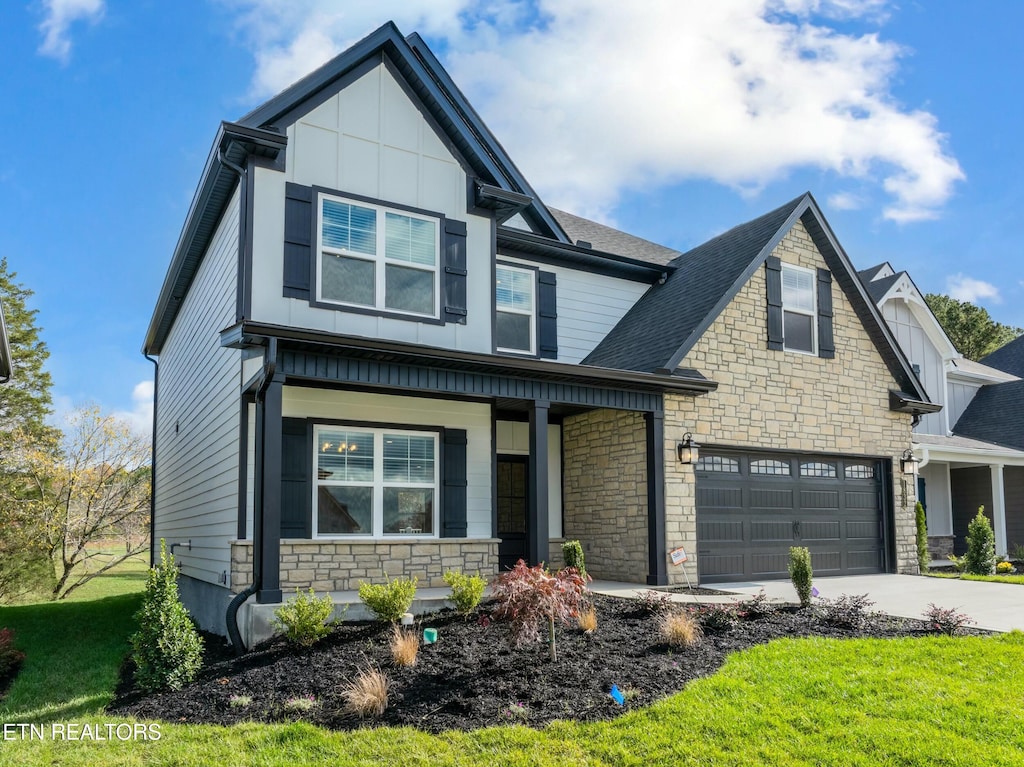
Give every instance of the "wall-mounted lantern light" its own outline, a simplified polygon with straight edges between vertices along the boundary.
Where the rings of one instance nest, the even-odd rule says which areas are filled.
[[[689,464],[696,463],[699,458],[699,445],[693,441],[691,433],[688,432],[684,434],[682,442],[678,443],[677,448],[678,461],[682,464]]]
[[[901,470],[903,474],[909,476],[916,475],[920,461],[913,454],[912,450],[909,448],[904,451],[901,460]]]

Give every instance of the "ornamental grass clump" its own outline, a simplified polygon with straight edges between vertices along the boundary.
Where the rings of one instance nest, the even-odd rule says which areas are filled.
[[[467,616],[479,605],[486,587],[486,581],[479,575],[472,576],[455,570],[449,570],[444,573],[443,577],[444,581],[451,589],[451,594],[448,599],[453,603],[457,611],[463,616]]]
[[[382,715],[388,706],[389,681],[387,676],[378,669],[367,667],[342,688],[341,696],[345,703],[344,710],[361,718],[365,718]]]
[[[142,605],[135,616],[140,628],[130,639],[133,650],[132,658],[136,665],[135,680],[139,688],[146,691],[165,689],[179,690],[194,679],[202,664],[203,641],[179,597],[177,583],[178,570],[173,556],[167,553],[164,540],[160,539],[160,564],[149,570]]]
[[[662,617],[659,628],[661,636],[670,647],[680,649],[693,646],[699,642],[703,634],[699,622],[687,611],[671,611]]]
[[[521,558],[514,568],[497,576],[491,584],[497,605],[492,615],[498,620],[509,621],[516,646],[520,646],[529,641],[539,641],[541,626],[547,623],[550,660],[556,660],[555,627],[556,621],[568,626],[587,605],[587,591],[586,582],[575,569],[569,568],[550,574],[541,564],[530,568]]]
[[[314,589],[310,588],[307,593],[302,593],[296,588],[296,594],[275,611],[272,626],[283,631],[288,642],[301,647],[309,647],[327,635],[331,629],[326,624],[333,611],[333,601],[329,594],[317,599]]]
[[[796,590],[801,607],[808,607],[811,603],[813,574],[812,569],[810,551],[805,547],[791,547],[789,551],[789,572],[793,585]]]
[[[393,661],[396,666],[409,667],[415,665],[417,659],[419,647],[419,637],[416,633],[405,630],[396,625],[393,629],[390,641],[390,647]]]
[[[967,538],[967,552],[965,556],[965,572],[974,575],[990,575],[994,573],[996,562],[994,534],[990,523],[984,514],[984,506],[980,506],[977,514],[968,525]]]
[[[598,625],[597,613],[595,607],[591,606],[580,612],[577,618],[577,623],[580,629],[587,634],[592,634],[596,632]]]
[[[418,579],[414,577],[389,580],[384,584],[371,584],[360,581],[358,594],[361,601],[376,615],[379,620],[395,623],[408,611],[415,597]]]

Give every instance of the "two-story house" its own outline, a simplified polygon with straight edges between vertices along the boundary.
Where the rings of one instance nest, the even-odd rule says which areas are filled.
[[[1015,399],[1024,370],[1024,346],[1019,339],[987,357],[983,364],[966,359],[956,350],[908,273],[895,271],[888,262],[859,272],[868,289],[934,402],[944,405],[942,412],[924,415],[914,429],[913,449],[920,462],[919,495],[926,508],[930,548],[935,559],[965,552],[967,525],[982,505],[994,527],[997,553],[1004,554],[1015,544],[1024,544],[1024,432],[1021,421],[1023,400]]]
[[[387,24],[283,93],[218,131],[157,303],[143,350],[157,362],[153,537],[178,545],[183,599],[204,628],[223,632],[229,603],[249,599],[239,618],[247,640],[258,635],[254,621],[295,588],[342,592],[387,576],[416,576],[424,586],[440,586],[449,567],[491,575],[518,560],[557,562],[562,538],[581,539],[594,577],[660,584],[683,579],[669,552],[683,546],[705,581],[785,576],[785,557],[793,542],[809,545],[820,573],[913,571],[913,493],[894,493],[915,415],[935,410],[811,196],[806,194],[685,254],[545,206],[422,40]]]

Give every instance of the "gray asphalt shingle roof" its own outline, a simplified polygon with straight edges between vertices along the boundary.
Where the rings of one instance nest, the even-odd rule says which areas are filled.
[[[808,196],[803,195],[770,212],[726,232],[674,259],[671,264],[678,269],[663,284],[652,287],[612,330],[583,362],[587,364],[649,372],[663,371],[676,367],[671,364],[680,349],[695,342],[748,277],[747,273],[769,244],[773,246],[783,227]]]
[[[903,276],[907,273],[899,271],[898,273],[872,281],[863,280],[867,291],[873,300],[877,305],[894,284]],[[864,272],[858,272],[863,278]]]
[[[1020,377],[1024,377],[1024,336],[1021,336],[983,358],[980,362],[990,367],[996,368]]]
[[[549,206],[548,210],[574,243],[580,240],[587,242],[596,250],[615,254],[660,265],[667,265],[680,255],[678,251],[650,241]]]
[[[1018,449],[1024,450],[1024,380],[1005,383],[988,385],[981,388],[959,419],[953,431],[958,435]]]

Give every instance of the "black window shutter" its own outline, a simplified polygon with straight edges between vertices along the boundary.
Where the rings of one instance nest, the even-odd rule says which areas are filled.
[[[441,521],[441,537],[450,538],[465,538],[467,533],[467,431],[458,429],[445,429],[443,436],[443,493]]]
[[[540,271],[538,275],[538,317],[539,357],[547,359],[557,359],[558,354],[557,333],[557,314],[556,273]]]
[[[452,219],[445,219],[443,247],[444,251],[443,264],[444,269],[443,318],[446,323],[466,324],[467,310],[467,259],[466,240],[467,230],[465,222]]]
[[[770,255],[766,260],[767,303],[768,313],[767,317],[768,349],[782,350],[784,337],[783,326],[782,283],[781,276],[782,270],[780,258]]]
[[[312,509],[310,484],[312,480],[312,436],[310,427],[304,419],[284,418],[282,422],[282,474],[281,497],[281,537],[286,538],[309,538],[312,534]]]
[[[311,283],[313,215],[313,193],[310,187],[287,182],[285,194],[284,261],[283,296],[309,300]]]
[[[817,272],[818,336],[818,357],[830,359],[835,357],[835,351],[833,328],[832,277],[829,270],[818,268]]]

